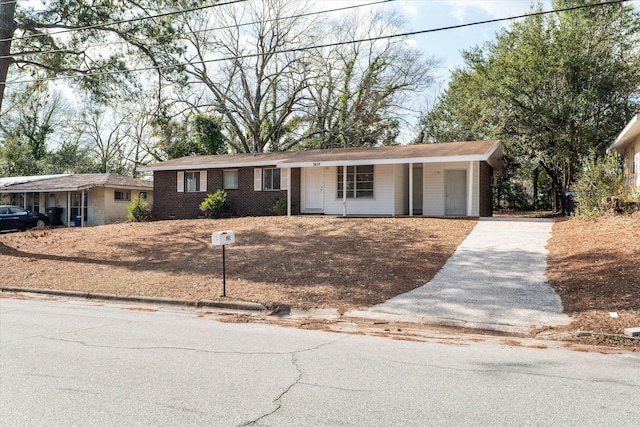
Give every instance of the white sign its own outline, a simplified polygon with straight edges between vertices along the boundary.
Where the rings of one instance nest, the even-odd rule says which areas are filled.
[[[235,236],[234,231],[230,230],[214,232],[212,234],[212,246],[220,246],[235,243]]]

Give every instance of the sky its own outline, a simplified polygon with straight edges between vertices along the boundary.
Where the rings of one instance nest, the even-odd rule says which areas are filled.
[[[528,0],[395,0],[383,5],[387,8],[392,8],[400,12],[408,20],[408,31],[417,31],[444,27],[500,18],[507,18],[522,15],[529,12],[534,1]],[[440,65],[437,71],[440,80],[444,85],[448,80],[452,70],[463,65],[461,51],[480,45],[487,41],[493,40],[497,32],[513,21],[504,21],[499,23],[484,24],[467,27],[436,32],[414,36],[415,43],[428,55],[439,59]],[[541,0],[535,2],[543,5],[544,10],[552,10],[552,0]],[[633,0],[636,9],[640,10],[640,0]],[[323,0],[329,3],[346,3],[338,0]]]

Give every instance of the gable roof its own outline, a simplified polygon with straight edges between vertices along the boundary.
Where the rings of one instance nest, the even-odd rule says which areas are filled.
[[[337,166],[365,164],[430,163],[460,161],[486,161],[496,169],[501,169],[502,150],[499,140],[475,141],[395,146],[331,149],[267,153],[201,156],[192,156],[174,159],[145,166],[139,167],[139,171],[152,171],[241,167],[262,166],[272,166],[281,168],[325,166]]]
[[[608,147],[607,152],[615,151],[621,154],[623,153],[626,147],[638,137],[640,136],[640,113],[633,118],[629,122],[619,135],[617,137],[612,144]]]
[[[113,174],[73,174],[36,179],[25,182],[0,187],[0,193],[30,192],[78,191],[98,187],[103,187],[123,189],[134,189],[148,191],[153,190],[153,183],[150,181]]]

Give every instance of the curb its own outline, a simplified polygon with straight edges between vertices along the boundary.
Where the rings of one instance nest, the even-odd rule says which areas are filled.
[[[31,293],[56,296],[60,296],[93,300],[100,300],[122,302],[130,302],[141,303],[160,304],[180,306],[205,307],[257,311],[266,311],[267,309],[262,304],[242,301],[224,301],[202,300],[194,301],[157,297],[131,296],[122,296],[111,294],[98,294],[75,291],[35,288],[5,287],[1,287],[0,292],[23,293]]]

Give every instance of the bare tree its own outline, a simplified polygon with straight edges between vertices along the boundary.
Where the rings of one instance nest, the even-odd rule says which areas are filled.
[[[333,24],[330,34],[340,35],[338,40],[371,40],[318,49],[315,53],[313,67],[320,71],[309,88],[310,105],[307,112],[311,125],[309,129],[307,143],[310,147],[323,148],[391,144],[395,143],[400,126],[407,124],[403,118],[411,108],[411,99],[432,84],[435,61],[427,59],[421,52],[410,46],[405,38],[387,37],[398,33],[404,24],[401,18],[393,13],[375,11],[368,14],[352,14]]]
[[[306,50],[313,42],[312,36],[318,34],[317,23],[312,19],[295,16],[307,11],[307,2],[294,0],[265,0],[244,2],[240,4],[217,8],[208,15],[199,14],[190,16],[187,25],[190,30],[186,71],[192,81],[205,86],[210,107],[225,118],[228,128],[226,143],[236,152],[261,152],[267,149],[279,150],[281,141],[307,88],[308,82],[308,54]],[[214,26],[219,29],[211,31]]]

